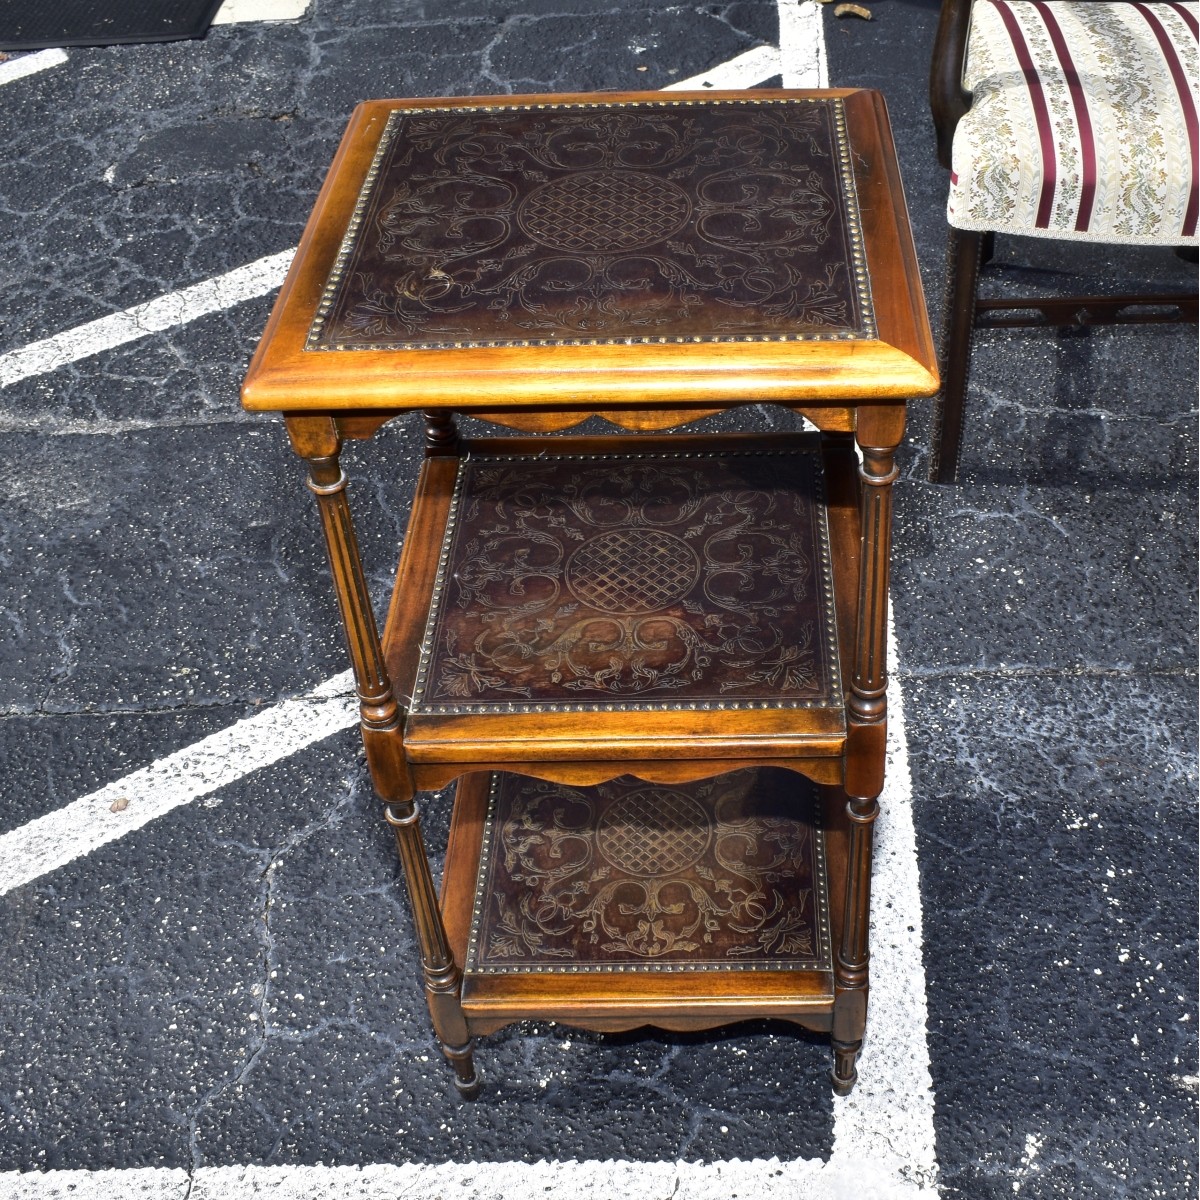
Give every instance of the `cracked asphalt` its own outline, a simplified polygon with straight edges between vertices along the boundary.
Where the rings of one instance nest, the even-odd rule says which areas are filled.
[[[925,483],[927,410],[916,405],[898,493],[893,603],[906,710],[920,872],[938,1163],[946,1197],[1183,1197],[1196,1191],[1196,331],[1184,326],[1068,333],[1011,331],[979,340],[961,486]],[[0,897],[0,1171],[611,1158],[641,1161],[828,1158],[833,1134],[826,1041],[768,1024],[708,1035],[595,1035],[526,1024],[483,1040],[484,1099],[462,1105],[431,1039],[390,837],[375,808],[356,734],[346,730]],[[265,296],[0,388],[0,835],[345,669],[316,520],[279,424],[241,413],[237,388],[271,306]],[[294,246],[351,107],[364,97],[665,87],[779,37],[774,2],[652,5],[642,0],[316,0],[300,22],[218,26],[201,42],[72,51],[66,64],[0,87],[5,168],[0,178],[0,354]],[[876,0],[873,22],[825,20],[831,84],[881,87],[890,107],[932,315],[940,323],[946,181],[935,160],[923,79],[937,13],[933,0]],[[370,585],[384,605],[420,447],[415,423],[399,422],[347,456]],[[1196,271],[1169,254],[1124,248],[1079,250],[1002,241],[997,288],[1083,273],[1081,290],[1185,287]],[[427,804],[427,836],[436,860],[446,837],[448,798]],[[780,415],[750,408],[737,422],[779,428]]]

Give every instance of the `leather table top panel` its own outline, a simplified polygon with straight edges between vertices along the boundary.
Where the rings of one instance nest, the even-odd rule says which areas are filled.
[[[629,776],[594,787],[574,788],[504,773],[493,775],[466,966],[467,976],[550,972],[744,970],[831,970],[830,933],[820,805],[812,784],[788,771],[768,768],[739,771],[712,779],[670,787],[648,784]]]
[[[392,350],[470,346],[870,338],[876,336],[841,98],[825,97],[701,102],[658,101],[397,109],[391,115],[309,334],[308,350]]]
[[[411,710],[415,715],[674,708],[715,709],[841,707],[842,699],[820,449],[813,446],[763,450],[467,457],[459,467]]]

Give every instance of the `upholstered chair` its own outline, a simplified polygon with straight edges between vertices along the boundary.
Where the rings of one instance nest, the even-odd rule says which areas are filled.
[[[1197,245],[1198,174],[1197,125],[1197,3],[1130,0],[943,0],[931,70],[930,93],[940,161],[950,172],[948,211],[950,237],[942,370],[944,390],[935,402],[929,478],[945,484],[957,479],[973,331],[995,327],[1197,321],[1194,275],[1185,294],[978,298],[980,267],[990,260],[996,233],[1079,241],[1163,246],[1163,253]]]

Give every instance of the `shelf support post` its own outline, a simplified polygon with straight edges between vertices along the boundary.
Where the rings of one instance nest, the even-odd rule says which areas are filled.
[[[384,805],[385,818],[393,830],[421,952],[425,989],[434,1028],[444,1053],[454,1069],[456,1085],[465,1096],[478,1093],[479,1081],[472,1060],[472,1041],[459,1000],[461,976],[450,949],[421,832],[413,783],[404,753],[403,714],[394,695],[365,578],[346,493],[347,481],[340,464],[341,438],[330,418],[289,415],[286,422],[294,450],[308,463],[308,486],[315,496],[322,523],[329,560],[360,705],[361,730],[373,784]]]
[[[425,457],[457,455],[459,446],[459,434],[453,412],[447,409],[425,411]]]

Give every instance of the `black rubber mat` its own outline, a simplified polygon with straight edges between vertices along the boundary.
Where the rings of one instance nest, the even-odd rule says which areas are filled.
[[[197,38],[204,36],[223,0],[0,0],[0,50],[34,49],[70,46],[107,45]]]

